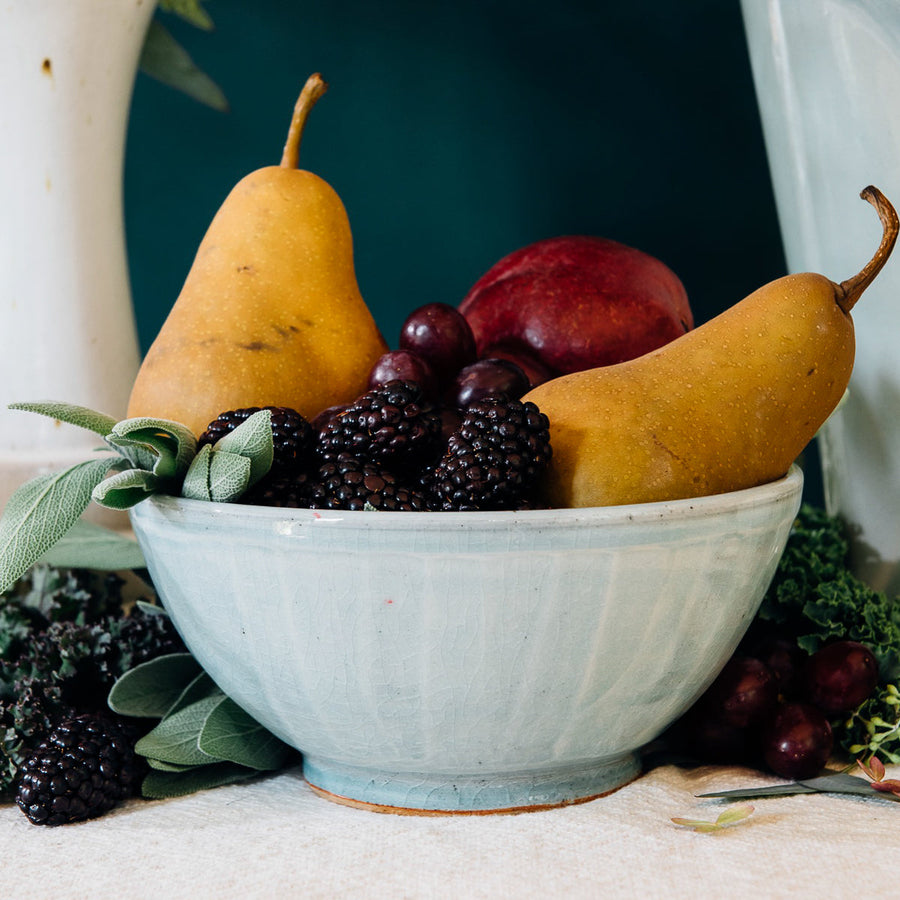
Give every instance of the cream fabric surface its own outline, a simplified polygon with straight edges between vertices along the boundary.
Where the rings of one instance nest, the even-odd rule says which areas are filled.
[[[544,898],[885,898],[899,898],[900,803],[832,795],[809,795],[755,800],[751,819],[715,834],[698,834],[672,824],[673,815],[713,820],[725,806],[722,801],[696,799],[695,793],[777,782],[745,769],[662,767],[608,797],[568,808],[515,815],[418,817],[379,814],[336,805],[313,794],[298,770],[169,801],[133,801],[98,820],[55,828],[34,827],[14,806],[0,806],[0,897],[4,900],[54,900],[60,898],[201,900],[243,898]]]

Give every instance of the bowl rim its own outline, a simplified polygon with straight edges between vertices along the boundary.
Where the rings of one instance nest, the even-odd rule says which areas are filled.
[[[676,500],[600,507],[503,511],[414,511],[336,510],[257,506],[238,503],[218,503],[163,494],[152,495],[128,511],[133,519],[140,520],[149,515],[148,506],[164,514],[177,514],[185,520],[229,522],[260,520],[263,525],[281,522],[364,529],[373,528],[394,530],[453,529],[466,527],[507,529],[512,526],[536,528],[562,525],[644,523],[702,518],[753,507],[763,507],[793,498],[802,491],[804,480],[802,469],[795,462],[781,478],[755,486],[734,491]]]

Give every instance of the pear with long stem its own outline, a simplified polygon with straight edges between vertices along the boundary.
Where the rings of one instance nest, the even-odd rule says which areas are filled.
[[[883,226],[882,239],[872,259],[856,275],[838,284],[814,272],[788,275],[763,286],[721,314],[657,350],[621,364],[571,374],[544,383],[527,395],[550,419],[553,456],[543,484],[546,502],[557,507],[603,506],[694,497],[746,488],[782,477],[842,398],[853,370],[855,343],[851,309],[887,261],[898,236],[898,214],[880,191],[870,185],[860,195],[875,207]]]
[[[327,407],[352,401],[365,390],[371,365],[388,349],[361,295],[355,276],[351,231],[345,208],[335,191],[316,174],[297,168],[301,138],[311,109],[327,88],[317,73],[308,79],[296,103],[280,165],[261,168],[243,178],[224,201],[203,239],[177,301],[144,359],[131,393],[127,415],[160,417],[182,422],[198,434],[222,411],[258,406],[287,406],[310,418]]]

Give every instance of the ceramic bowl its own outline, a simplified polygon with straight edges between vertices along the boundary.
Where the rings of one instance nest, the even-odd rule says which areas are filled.
[[[132,523],[159,594],[189,648],[219,686],[268,729],[302,752],[305,778],[317,791],[339,801],[393,811],[452,812],[510,811],[566,804],[602,795],[637,777],[640,750],[688,708],[728,660],[759,607],[800,504],[802,473],[796,468],[777,482],[743,491],[689,500],[603,508],[515,512],[438,513],[287,510],[155,496],[132,509]]]

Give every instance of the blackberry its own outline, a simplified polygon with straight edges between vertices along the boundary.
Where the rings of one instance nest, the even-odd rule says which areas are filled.
[[[55,826],[89,819],[101,815],[132,795],[143,770],[143,761],[135,754],[132,735],[126,726],[107,716],[87,714],[60,721],[23,764],[15,802],[33,824]]]
[[[396,380],[366,392],[342,412],[325,422],[318,436],[317,448],[321,457],[326,460],[345,454],[394,467],[410,467],[432,454],[441,437],[442,423],[441,415],[435,405],[425,397],[421,386],[413,382]]]
[[[445,510],[515,509],[530,506],[529,492],[551,456],[548,419],[533,402],[493,398],[488,398],[471,404],[465,412],[459,428],[450,438],[443,458],[425,475],[435,508]]]
[[[220,439],[231,432],[253,414],[264,408],[270,410],[274,445],[273,472],[291,471],[306,464],[314,444],[314,431],[309,422],[299,413],[292,409],[285,407],[268,406],[242,408],[221,413],[216,419],[210,422],[198,441],[198,449],[206,444],[214,444]]]
[[[363,461],[349,454],[341,454],[323,463],[319,470],[318,481],[312,486],[309,507],[314,508],[361,510],[368,504],[376,509],[388,511],[412,511],[428,509],[424,492],[401,483],[391,471],[375,463]]]
[[[310,508],[312,478],[305,469],[296,472],[265,477],[241,497],[239,502],[244,504],[288,508]]]

